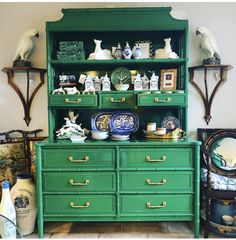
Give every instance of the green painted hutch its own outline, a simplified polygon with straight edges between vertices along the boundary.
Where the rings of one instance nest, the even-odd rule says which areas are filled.
[[[37,179],[38,201],[38,226],[39,236],[43,238],[44,226],[45,221],[82,221],[86,222],[107,221],[194,221],[194,236],[199,237],[199,143],[188,138],[188,28],[188,20],[176,20],[170,15],[171,7],[159,8],[62,9],[63,17],[60,21],[46,23],[47,39],[48,98],[49,139],[37,145]],[[61,73],[79,74],[89,71],[96,71],[100,76],[106,72],[110,76],[113,70],[119,67],[125,67],[129,69],[147,73],[153,71],[160,76],[162,69],[177,69],[177,77],[176,86],[179,91],[171,93],[153,93],[149,94],[132,90],[124,91],[100,91],[95,94],[68,95],[53,95],[52,91],[60,86],[57,77]],[[139,128],[129,141],[115,141],[109,140],[97,141],[89,138],[83,143],[73,143],[69,140],[58,140],[55,133],[64,123],[68,110],[76,111],[79,115],[79,121],[86,129],[91,129],[91,118],[93,114],[99,111],[132,110],[139,116]],[[136,41],[149,40],[153,45],[153,49],[163,48],[165,38],[171,37],[172,50],[178,54],[179,58],[173,59],[130,59],[59,61],[56,56],[60,41],[83,41],[87,59],[88,55],[94,51],[94,39],[102,39],[102,49],[110,49],[119,42],[123,44],[128,40],[132,47]],[[142,135],[142,131],[146,126],[148,122],[156,122],[158,127],[165,116],[174,116],[180,121],[180,125],[187,135],[183,138],[178,140],[146,140]]]

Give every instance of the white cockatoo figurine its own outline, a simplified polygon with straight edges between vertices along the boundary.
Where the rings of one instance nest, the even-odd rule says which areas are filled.
[[[21,61],[25,62],[28,62],[29,65],[29,57],[32,52],[34,48],[34,43],[32,38],[35,37],[39,38],[39,34],[38,31],[34,29],[29,29],[31,30],[26,31],[21,37],[18,43],[15,55],[13,59],[14,62],[13,65],[17,65],[17,62]],[[20,63],[23,64],[22,62]]]
[[[196,35],[199,36],[200,36],[200,47],[204,52],[206,54],[207,58],[203,60],[203,64],[220,64],[220,60],[221,60],[219,53],[218,47],[215,39],[212,33],[205,27],[198,27],[196,30]]]

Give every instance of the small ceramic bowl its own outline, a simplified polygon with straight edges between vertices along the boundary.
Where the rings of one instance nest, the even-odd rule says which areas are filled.
[[[128,84],[117,84],[113,86],[115,87],[115,89],[119,91],[124,91],[128,90],[128,89],[130,85]]]
[[[75,143],[79,143],[84,142],[84,140],[88,137],[86,136],[72,135],[70,138],[71,141]]]
[[[105,132],[101,131],[91,131],[92,138],[96,140],[102,140],[107,138],[108,136],[108,132],[104,131]]]
[[[157,128],[156,130],[156,134],[161,135],[167,134],[166,133],[166,128]]]
[[[223,215],[222,218],[224,224],[227,225],[233,225],[234,223],[234,218],[231,216],[227,215]]]

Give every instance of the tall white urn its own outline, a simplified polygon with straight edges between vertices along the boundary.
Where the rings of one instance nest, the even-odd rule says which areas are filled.
[[[36,189],[35,184],[33,180],[33,176],[28,174],[21,174],[17,176],[17,180],[15,185],[13,186],[11,190],[11,194],[12,200],[14,204],[16,212],[16,219],[17,225],[22,235],[28,235],[32,233],[34,231],[35,227],[35,223],[37,215],[36,191]]]

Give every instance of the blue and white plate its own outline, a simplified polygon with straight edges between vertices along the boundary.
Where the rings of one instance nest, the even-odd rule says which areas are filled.
[[[171,116],[168,116],[166,117],[162,120],[161,125],[162,128],[166,128],[167,132],[170,132],[176,129],[176,128],[180,128],[180,124],[179,120],[175,117]]]
[[[118,134],[123,135],[130,134],[134,132],[138,129],[139,125],[139,119],[137,114],[133,112],[129,111],[117,111],[112,114],[109,125],[110,129],[113,134]]]
[[[108,132],[110,129],[109,125],[111,116],[112,114],[112,112],[99,112],[95,114],[94,114],[91,119],[91,127],[93,131],[101,131]]]

